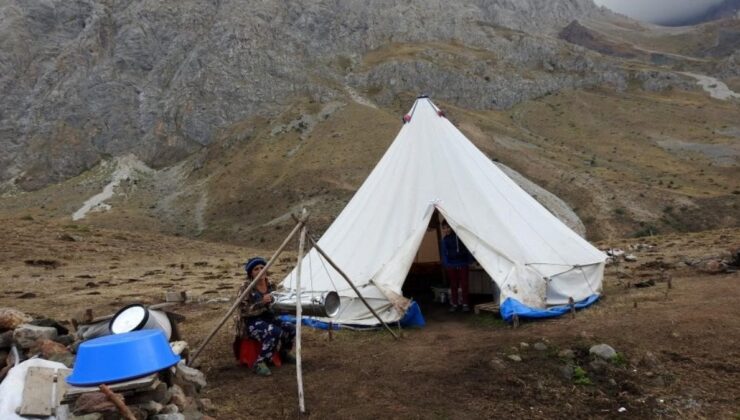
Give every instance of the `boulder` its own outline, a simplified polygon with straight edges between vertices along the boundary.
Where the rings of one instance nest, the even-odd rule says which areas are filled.
[[[57,330],[57,334],[61,336],[69,334],[69,330],[65,327],[55,320],[47,318],[40,318],[28,323],[37,326],[48,327],[52,327]]]
[[[538,342],[533,345],[534,349],[540,351],[544,351],[548,348],[546,344],[541,342]]]
[[[38,339],[34,345],[31,350],[32,353],[40,353],[42,358],[47,359],[55,355],[62,354],[69,354],[70,352],[67,347],[60,343],[47,339]]]
[[[169,403],[174,404],[178,407],[180,411],[187,405],[187,398],[182,388],[177,385],[173,385],[169,390],[170,396]]]
[[[600,344],[593,346],[589,349],[589,353],[601,359],[606,360],[610,360],[617,356],[617,352],[610,346],[606,344]]]
[[[183,381],[188,382],[196,386],[196,391],[198,391],[207,385],[206,379],[204,374],[200,370],[193,368],[187,366],[184,361],[180,361],[177,365],[176,370],[176,377]]]
[[[117,409],[113,402],[111,402],[105,394],[101,392],[88,392],[90,393],[85,393],[79,396],[75,402],[73,413],[76,415],[91,413],[113,412],[117,411]],[[123,398],[120,394],[116,394],[119,398]]]
[[[25,349],[31,348],[38,340],[45,339],[54,340],[57,336],[57,330],[52,327],[45,327],[26,324],[22,324],[15,329],[13,335],[14,341],[21,347]]]
[[[0,308],[0,330],[13,330],[23,324],[29,323],[33,320],[31,317],[20,311],[16,310],[12,308]]]

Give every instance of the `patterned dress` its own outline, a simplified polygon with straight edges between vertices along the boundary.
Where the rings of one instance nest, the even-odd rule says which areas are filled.
[[[277,350],[287,353],[292,349],[295,332],[295,325],[279,320],[271,310],[268,304],[262,302],[263,296],[273,291],[272,285],[268,284],[267,293],[260,293],[255,287],[250,292],[240,303],[236,321],[236,338],[249,338],[262,342],[261,350],[256,362],[270,361]],[[251,281],[247,280],[239,290],[238,297],[246,289]]]

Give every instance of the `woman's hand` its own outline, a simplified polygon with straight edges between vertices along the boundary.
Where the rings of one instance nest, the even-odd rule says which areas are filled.
[[[266,304],[266,305],[271,303],[273,300],[273,298],[271,294],[264,294],[262,298],[262,303]]]

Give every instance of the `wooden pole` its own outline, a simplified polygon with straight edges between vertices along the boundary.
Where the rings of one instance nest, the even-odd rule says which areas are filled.
[[[355,292],[363,303],[380,323],[389,331],[397,341],[400,337],[389,327],[385,321],[383,321],[373,308],[372,308],[349,278],[334,262],[323,250],[313,238],[312,239],[309,234],[308,238],[310,242],[320,255],[346,280],[350,286]]]
[[[118,396],[114,394],[108,386],[104,384],[100,384],[99,388],[104,395],[115,405],[121,414],[124,419],[129,420],[136,420],[136,418],[130,410],[125,404]]]
[[[299,407],[300,414],[306,413],[305,406],[302,372],[301,340],[302,326],[302,314],[301,291],[301,269],[304,251],[305,241],[307,228],[304,225],[301,230],[298,253],[296,271],[296,292],[297,296],[296,309],[296,370]],[[304,208],[303,214],[305,218],[306,213]]]
[[[574,319],[575,319],[576,314],[575,303],[573,298],[571,297],[568,298],[570,310],[571,318]]]
[[[253,288],[260,279],[266,274],[268,270],[274,263],[296,233],[305,225],[305,221],[301,220],[296,225],[267,263],[257,276],[237,298],[233,304],[216,326],[209,334],[201,345],[193,354],[188,362],[188,366],[192,366],[191,365],[217,332],[225,323],[233,312],[244,298]]]

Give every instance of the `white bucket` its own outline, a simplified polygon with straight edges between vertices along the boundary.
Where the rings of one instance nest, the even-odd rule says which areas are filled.
[[[118,311],[110,321],[110,329],[113,334],[119,334],[133,331],[149,329],[157,329],[162,331],[169,341],[172,331],[172,326],[166,314],[162,311],[150,310],[139,304],[133,304],[125,307]]]

